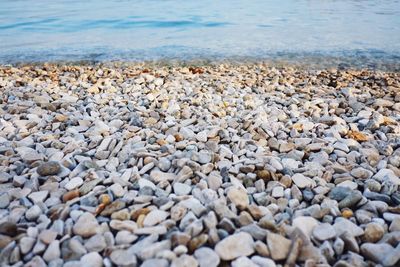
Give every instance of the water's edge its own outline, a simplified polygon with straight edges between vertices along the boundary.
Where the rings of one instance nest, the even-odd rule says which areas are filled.
[[[50,55],[35,55],[19,57],[12,56],[0,58],[0,65],[20,66],[25,65],[41,65],[46,63],[58,65],[123,65],[142,64],[148,66],[204,66],[222,64],[240,65],[247,64],[258,64],[260,63],[280,67],[290,66],[298,68],[317,69],[335,68],[340,69],[362,69],[400,72],[400,55],[380,52],[350,51],[346,52],[336,53],[299,53],[283,52],[265,56],[244,56],[202,55],[158,56],[154,55],[151,57],[144,55],[136,54],[136,57],[131,54],[114,54],[114,56],[96,54],[76,55],[78,54],[60,55],[56,54]]]

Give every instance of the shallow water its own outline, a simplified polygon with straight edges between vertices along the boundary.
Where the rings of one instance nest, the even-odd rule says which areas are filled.
[[[350,64],[355,61],[374,63],[378,61],[396,63],[400,62],[400,0],[250,0],[246,1],[230,0],[205,0],[201,1],[175,0],[36,0],[0,0],[0,62],[17,62],[65,60],[69,61],[86,60],[100,61],[123,60],[185,59],[198,58],[208,59],[223,58],[293,58],[300,60],[307,58],[347,58]]]

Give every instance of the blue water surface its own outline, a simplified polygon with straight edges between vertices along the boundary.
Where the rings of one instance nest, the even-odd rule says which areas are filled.
[[[34,0],[0,0],[0,63],[12,62],[93,60],[97,61],[120,60],[131,61],[175,58],[179,59],[202,58],[206,59],[229,58],[314,57],[334,56],[361,59],[381,59],[400,63],[400,0],[214,0]]]

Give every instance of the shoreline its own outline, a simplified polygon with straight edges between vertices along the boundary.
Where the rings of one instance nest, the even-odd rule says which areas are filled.
[[[152,56],[137,57],[135,53],[129,52],[113,55],[113,53],[107,53],[95,55],[90,54],[86,55],[73,54],[69,55],[57,54],[47,54],[36,53],[29,55],[24,55],[4,56],[0,57],[0,65],[20,66],[31,65],[55,64],[60,66],[65,65],[103,65],[107,66],[120,65],[138,65],[142,64],[160,67],[161,66],[175,66],[175,67],[192,65],[199,66],[213,66],[221,64],[238,65],[246,65],[265,64],[270,66],[283,67],[294,67],[302,69],[311,69],[315,70],[320,69],[336,68],[341,69],[364,69],[382,71],[400,71],[400,54],[395,52],[389,52],[369,50],[341,51],[343,52],[333,51],[297,52],[287,51],[276,52],[256,55],[238,56],[230,55],[216,55],[203,53],[199,55],[193,54],[184,54],[179,56],[157,55]]]
[[[0,264],[20,266],[123,266],[237,266],[366,266],[371,265],[398,266],[400,259],[400,72],[362,69],[316,68],[274,65],[265,62],[233,64],[196,64],[179,62],[175,64],[153,63],[102,63],[77,65],[58,63],[0,66]]]

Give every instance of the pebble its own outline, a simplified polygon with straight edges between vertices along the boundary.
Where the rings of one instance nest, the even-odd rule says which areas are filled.
[[[31,221],[35,221],[42,213],[42,212],[41,208],[37,205],[34,205],[26,211],[25,216],[27,220]]]
[[[143,222],[143,225],[147,227],[156,225],[165,220],[169,215],[169,213],[165,211],[159,210],[154,210],[147,214]]]
[[[80,263],[82,266],[95,267],[102,267],[103,265],[103,259],[101,255],[99,253],[95,252],[90,252],[90,253],[83,255],[80,259]]]
[[[183,183],[175,183],[173,186],[173,187],[175,194],[179,196],[188,195],[191,191],[192,190],[191,186]]]
[[[212,250],[211,248],[205,247],[201,247],[194,252],[194,255],[200,267],[216,267],[219,265],[220,261],[220,259],[217,253]]]
[[[285,259],[288,256],[292,242],[288,239],[278,234],[271,233],[267,233],[267,243],[269,250],[271,256],[273,260],[277,260],[277,261]]]
[[[247,193],[242,189],[232,188],[228,190],[227,196],[230,200],[233,203],[240,209],[244,209],[249,205],[249,201]]]
[[[298,228],[309,238],[310,238],[314,230],[319,224],[318,220],[310,216],[299,216],[294,219],[292,223],[293,227],[297,227]]]
[[[46,250],[43,255],[43,259],[48,263],[59,258],[60,258],[61,254],[60,247],[60,242],[57,240],[55,240],[51,242]]]
[[[383,237],[384,233],[385,232],[383,227],[380,224],[376,223],[370,223],[368,224],[367,224],[364,230],[364,234],[363,236],[366,242],[372,243],[376,243],[377,242]]]
[[[74,177],[76,178],[72,178],[69,182],[65,184],[64,188],[68,190],[69,191],[73,190],[79,187],[83,184],[83,179],[79,177]]]
[[[246,256],[251,255],[254,251],[254,241],[250,234],[243,232],[231,235],[220,241],[215,247],[215,251],[221,259],[226,261],[235,259],[241,256]]]
[[[315,182],[310,178],[303,176],[305,175],[299,174],[298,173],[292,176],[292,178],[293,182],[300,188],[302,189],[308,187],[315,187]]]
[[[364,233],[363,229],[355,224],[349,220],[344,218],[338,217],[333,225],[333,227],[338,236],[340,236],[343,234],[345,234],[350,235],[355,237],[363,235]]]
[[[111,255],[110,253],[110,258],[113,263],[119,266],[136,266],[137,264],[137,259],[135,255],[125,250],[119,249],[112,251]]]
[[[233,261],[232,262],[231,266],[234,267],[257,267],[260,265],[258,265],[251,260],[247,257],[242,256]]]
[[[59,163],[54,161],[50,161],[42,164],[37,168],[37,173],[41,176],[45,176],[56,175],[61,172],[61,167]]]
[[[96,219],[91,213],[87,212],[85,212],[79,217],[77,221],[74,225],[73,228],[73,232],[77,235],[79,235],[86,238],[94,235],[98,232],[99,224]]]

